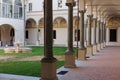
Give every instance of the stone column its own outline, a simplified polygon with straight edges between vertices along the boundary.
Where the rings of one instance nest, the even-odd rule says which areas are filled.
[[[39,46],[40,45],[39,34],[40,30],[38,24],[37,27],[37,32],[36,30],[37,34],[37,37],[36,46]]]
[[[104,22],[104,47],[106,47],[106,24]]]
[[[103,41],[102,44],[103,46],[102,47],[104,48],[104,23],[103,21],[102,32],[102,37]]]
[[[52,8],[52,0],[44,0],[44,6],[45,4],[44,11],[44,23],[45,21],[44,26],[44,57],[41,61],[42,72],[40,73],[42,73],[41,76],[41,80],[58,80],[56,74],[56,60],[57,62],[56,58],[53,57],[53,22],[51,21],[53,21],[52,17],[53,19]]]
[[[84,33],[85,29],[84,31],[84,15],[85,11],[84,10],[80,10],[79,12],[81,17],[80,18],[80,26],[79,24],[80,28],[80,48],[78,50],[78,59],[85,60],[86,60],[86,49],[84,45],[84,35],[85,37]]]
[[[87,56],[93,56],[93,45],[91,43],[92,37],[91,39],[92,35],[91,37],[92,27],[92,19],[93,15],[87,15],[88,19],[88,41],[87,52]]]
[[[97,47],[96,36],[97,32],[96,34],[97,21],[97,18],[95,18],[93,19],[94,23],[94,42],[93,49],[95,53],[97,51]]]
[[[100,25],[101,29],[101,34],[100,32],[101,36],[101,49],[103,49],[103,22],[101,22],[101,27]]]
[[[98,39],[97,48],[97,52],[101,51],[100,50],[100,21],[98,21],[98,33],[97,31],[98,35]]]
[[[66,4],[68,7],[68,48],[66,52],[65,53],[65,63],[64,67],[69,68],[71,68],[76,67],[75,62],[75,56],[73,48],[73,6],[76,4],[74,3],[66,3]]]

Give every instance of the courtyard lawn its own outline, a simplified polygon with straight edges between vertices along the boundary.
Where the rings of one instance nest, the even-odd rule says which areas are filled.
[[[40,61],[17,61],[13,62],[0,62],[0,73],[14,74],[18,75],[33,76],[40,77],[41,75],[41,65]],[[63,67],[64,62],[65,61],[57,61],[57,68],[61,67],[62,65]]]
[[[28,46],[33,49],[32,50],[32,51],[28,53],[16,53],[18,54],[14,53],[4,53],[4,51],[2,50],[0,50],[0,55],[11,55],[20,57],[21,55],[21,57],[32,56],[43,56],[44,54],[44,47],[38,46]],[[67,49],[67,47],[53,47],[53,54],[56,55],[64,55],[64,54]],[[77,49],[75,47],[74,49],[75,53]]]
[[[2,61],[0,61],[0,73],[14,74],[19,75],[34,76],[39,77],[41,74],[41,65],[40,61],[19,61],[18,59],[26,58],[34,56],[43,56],[44,54],[44,47],[36,46],[28,46],[33,49],[32,50],[32,51],[28,53],[4,53],[4,51],[2,50],[0,50],[0,56],[4,56],[8,55],[6,56],[12,56],[16,58],[11,59],[7,61],[8,60]],[[53,47],[53,54],[56,56],[64,56],[65,52],[67,49],[67,47]],[[58,60],[57,63],[57,68],[58,68],[64,65],[64,61],[63,60],[61,61]],[[77,49],[75,47],[74,49],[75,53]]]

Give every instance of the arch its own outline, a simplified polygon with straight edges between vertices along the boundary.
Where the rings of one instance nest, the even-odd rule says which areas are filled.
[[[58,17],[54,19],[53,27],[56,28],[66,28],[67,27],[67,23],[65,19],[62,17]]]
[[[107,24],[106,27],[113,28],[115,28],[120,27],[120,17],[113,17],[109,19],[106,24]]]
[[[39,21],[39,27],[42,28],[44,27],[44,18],[41,18]]]
[[[0,37],[2,44],[0,45],[5,46],[6,45],[13,46],[13,44],[15,40],[14,41],[15,35],[15,29],[13,28],[14,27],[8,24],[2,24],[0,27]],[[6,34],[6,32],[7,32],[7,33]]]
[[[36,28],[37,26],[36,25],[36,21],[34,19],[30,18],[28,20],[27,18],[26,24],[26,28]]]

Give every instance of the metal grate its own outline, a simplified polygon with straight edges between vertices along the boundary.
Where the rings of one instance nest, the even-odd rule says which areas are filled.
[[[68,71],[61,71],[56,74],[62,75],[65,75]]]

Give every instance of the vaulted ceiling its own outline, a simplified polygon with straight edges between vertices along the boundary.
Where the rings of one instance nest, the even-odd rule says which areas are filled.
[[[97,11],[102,12],[105,16],[110,18],[113,17],[117,16],[118,17],[119,16],[120,18],[120,0],[86,0],[86,2],[92,1],[93,8],[94,7],[98,6],[97,7]]]

